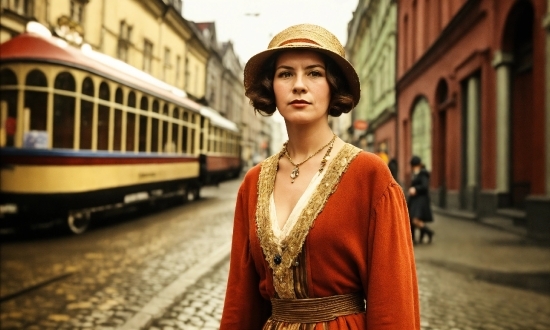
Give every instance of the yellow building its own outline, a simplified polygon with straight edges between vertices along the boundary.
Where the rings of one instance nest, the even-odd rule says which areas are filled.
[[[202,39],[193,28],[192,24],[185,20],[181,14],[181,0],[119,0],[115,1],[97,0],[1,0],[0,43],[25,31],[25,26],[29,21],[36,20],[50,29],[52,33],[76,45],[87,43],[95,50],[119,59],[168,83],[186,91],[191,98],[198,100],[205,96],[206,68],[209,52]]]

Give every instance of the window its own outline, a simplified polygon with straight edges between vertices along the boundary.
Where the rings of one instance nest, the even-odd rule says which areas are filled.
[[[427,170],[431,170],[431,121],[430,106],[428,102],[425,98],[422,98],[417,101],[412,114],[412,134],[411,138],[412,142],[412,154],[418,156],[423,160],[423,164],[425,165]]]
[[[190,77],[189,64],[189,60],[186,56],[185,62],[184,71],[185,78],[184,76],[184,89],[187,89],[190,85],[189,81]]]
[[[80,131],[80,149],[86,150],[90,150],[92,147],[92,132],[93,110],[94,84],[90,77],[86,77],[82,84],[81,108]]]
[[[14,146],[15,142],[16,125],[17,117],[17,101],[18,97],[17,82],[17,78],[14,72],[8,69],[2,69],[0,72],[0,85],[2,89],[0,93],[0,109],[1,117],[6,119],[5,121],[0,129],[1,134],[6,134],[0,138],[0,146]],[[44,80],[39,83],[46,85],[46,81],[45,76],[40,71],[36,70],[40,76]],[[44,91],[44,100],[47,98],[46,94]],[[33,119],[32,118],[33,114],[31,111],[31,124]],[[44,123],[45,121],[45,115],[44,117]]]
[[[121,151],[122,141],[122,117],[123,109],[122,111],[123,103],[123,93],[121,88],[117,88],[115,94],[115,102],[116,104],[114,112],[114,133],[113,146],[113,150],[117,151]]]
[[[180,65],[181,67],[181,59],[180,55],[177,55],[176,60],[176,65],[175,82],[175,86],[178,86],[180,80],[181,70]]]
[[[153,44],[149,40],[145,39],[144,43],[143,56],[143,70],[146,72],[151,73],[152,69],[152,64]]]
[[[75,105],[75,100],[74,96],[62,95],[58,93],[54,93],[54,107],[53,130],[53,148],[61,148],[72,149],[74,140],[74,123],[75,117],[74,113]],[[67,72],[62,72],[55,79],[54,87],[56,91],[66,91],[75,92],[76,88],[76,84],[72,75]]]
[[[169,48],[165,48],[164,57],[163,76],[163,80],[166,81],[167,81],[168,77],[168,73],[171,68],[170,59],[170,50]]]
[[[34,87],[47,87],[47,79],[43,72],[38,70],[33,70],[26,76],[26,86],[24,107],[30,109],[30,124],[29,126],[30,130],[46,131],[47,127],[47,102],[48,94],[45,89],[31,88]],[[6,93],[2,90],[2,94]]]
[[[85,1],[81,0],[71,0],[70,5],[70,16],[71,20],[78,23],[82,25],[83,13],[84,11]]]
[[[128,62],[128,55],[129,47],[131,44],[131,36],[133,27],[127,24],[123,19],[120,23],[119,34],[118,46],[117,55],[119,59],[123,61]]]
[[[157,116],[152,116],[151,121],[151,142],[150,151],[153,152],[158,152],[159,150],[158,145],[159,147],[159,128],[160,122]],[[159,104],[158,100],[154,100],[153,103],[152,107],[152,111],[153,113],[158,115],[159,113]]]
[[[134,112],[127,112],[127,117],[126,126],[127,124],[126,133],[126,151],[133,151],[135,150],[136,116]],[[136,103],[136,95],[132,90],[128,95],[127,104],[128,108],[132,108],[135,112]]]
[[[97,150],[109,150],[109,136],[110,114],[110,106],[105,104],[106,103],[110,102],[110,92],[109,87],[106,82],[101,82],[99,90],[99,99],[106,102],[101,102],[98,107],[97,140]]]

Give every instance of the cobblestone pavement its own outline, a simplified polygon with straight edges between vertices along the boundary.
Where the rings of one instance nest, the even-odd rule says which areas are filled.
[[[227,245],[231,237],[233,211],[238,181],[233,181],[220,188],[204,189],[204,200],[94,230],[80,236],[58,237],[9,242],[2,245],[0,265],[2,300],[0,304],[0,329],[59,330],[106,330],[119,328],[156,298],[157,294],[221,246]],[[25,292],[24,288],[39,284],[36,288]],[[14,298],[5,298],[14,293]]]
[[[1,296],[5,297],[37,283],[41,286],[0,302],[0,329],[60,330],[107,330],[124,329],[171,330],[218,329],[222,310],[228,269],[229,242],[232,225],[232,209],[238,182],[234,181],[213,191],[202,201],[96,230],[79,237],[60,237],[3,244],[0,258]],[[432,227],[436,232],[433,244],[415,245],[420,294],[422,330],[535,330],[550,329],[550,247],[540,245],[513,234],[472,222],[437,215]],[[168,300],[162,295],[189,274],[189,281]],[[207,261],[217,252],[220,257],[212,264]],[[197,266],[205,263],[207,271],[196,272]],[[140,319],[141,314],[149,317]]]

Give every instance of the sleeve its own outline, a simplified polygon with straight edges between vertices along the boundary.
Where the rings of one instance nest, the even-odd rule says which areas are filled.
[[[396,183],[392,181],[380,199],[376,203],[371,214],[371,219],[369,226],[367,260],[367,273],[365,293],[366,300],[367,330],[384,330],[397,329],[420,330],[418,287],[416,269],[406,202],[402,191]]]
[[[241,186],[238,197],[235,211],[229,274],[225,299],[220,328],[222,330],[245,329],[261,329],[271,313],[271,307],[270,302],[266,300],[260,295],[259,284],[260,279],[255,267],[250,250],[249,233],[249,222],[247,209],[245,201],[246,196]]]

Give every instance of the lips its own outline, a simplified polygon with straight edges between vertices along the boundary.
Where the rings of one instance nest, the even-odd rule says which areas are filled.
[[[311,103],[304,100],[294,100],[289,103],[291,104],[309,104]]]

